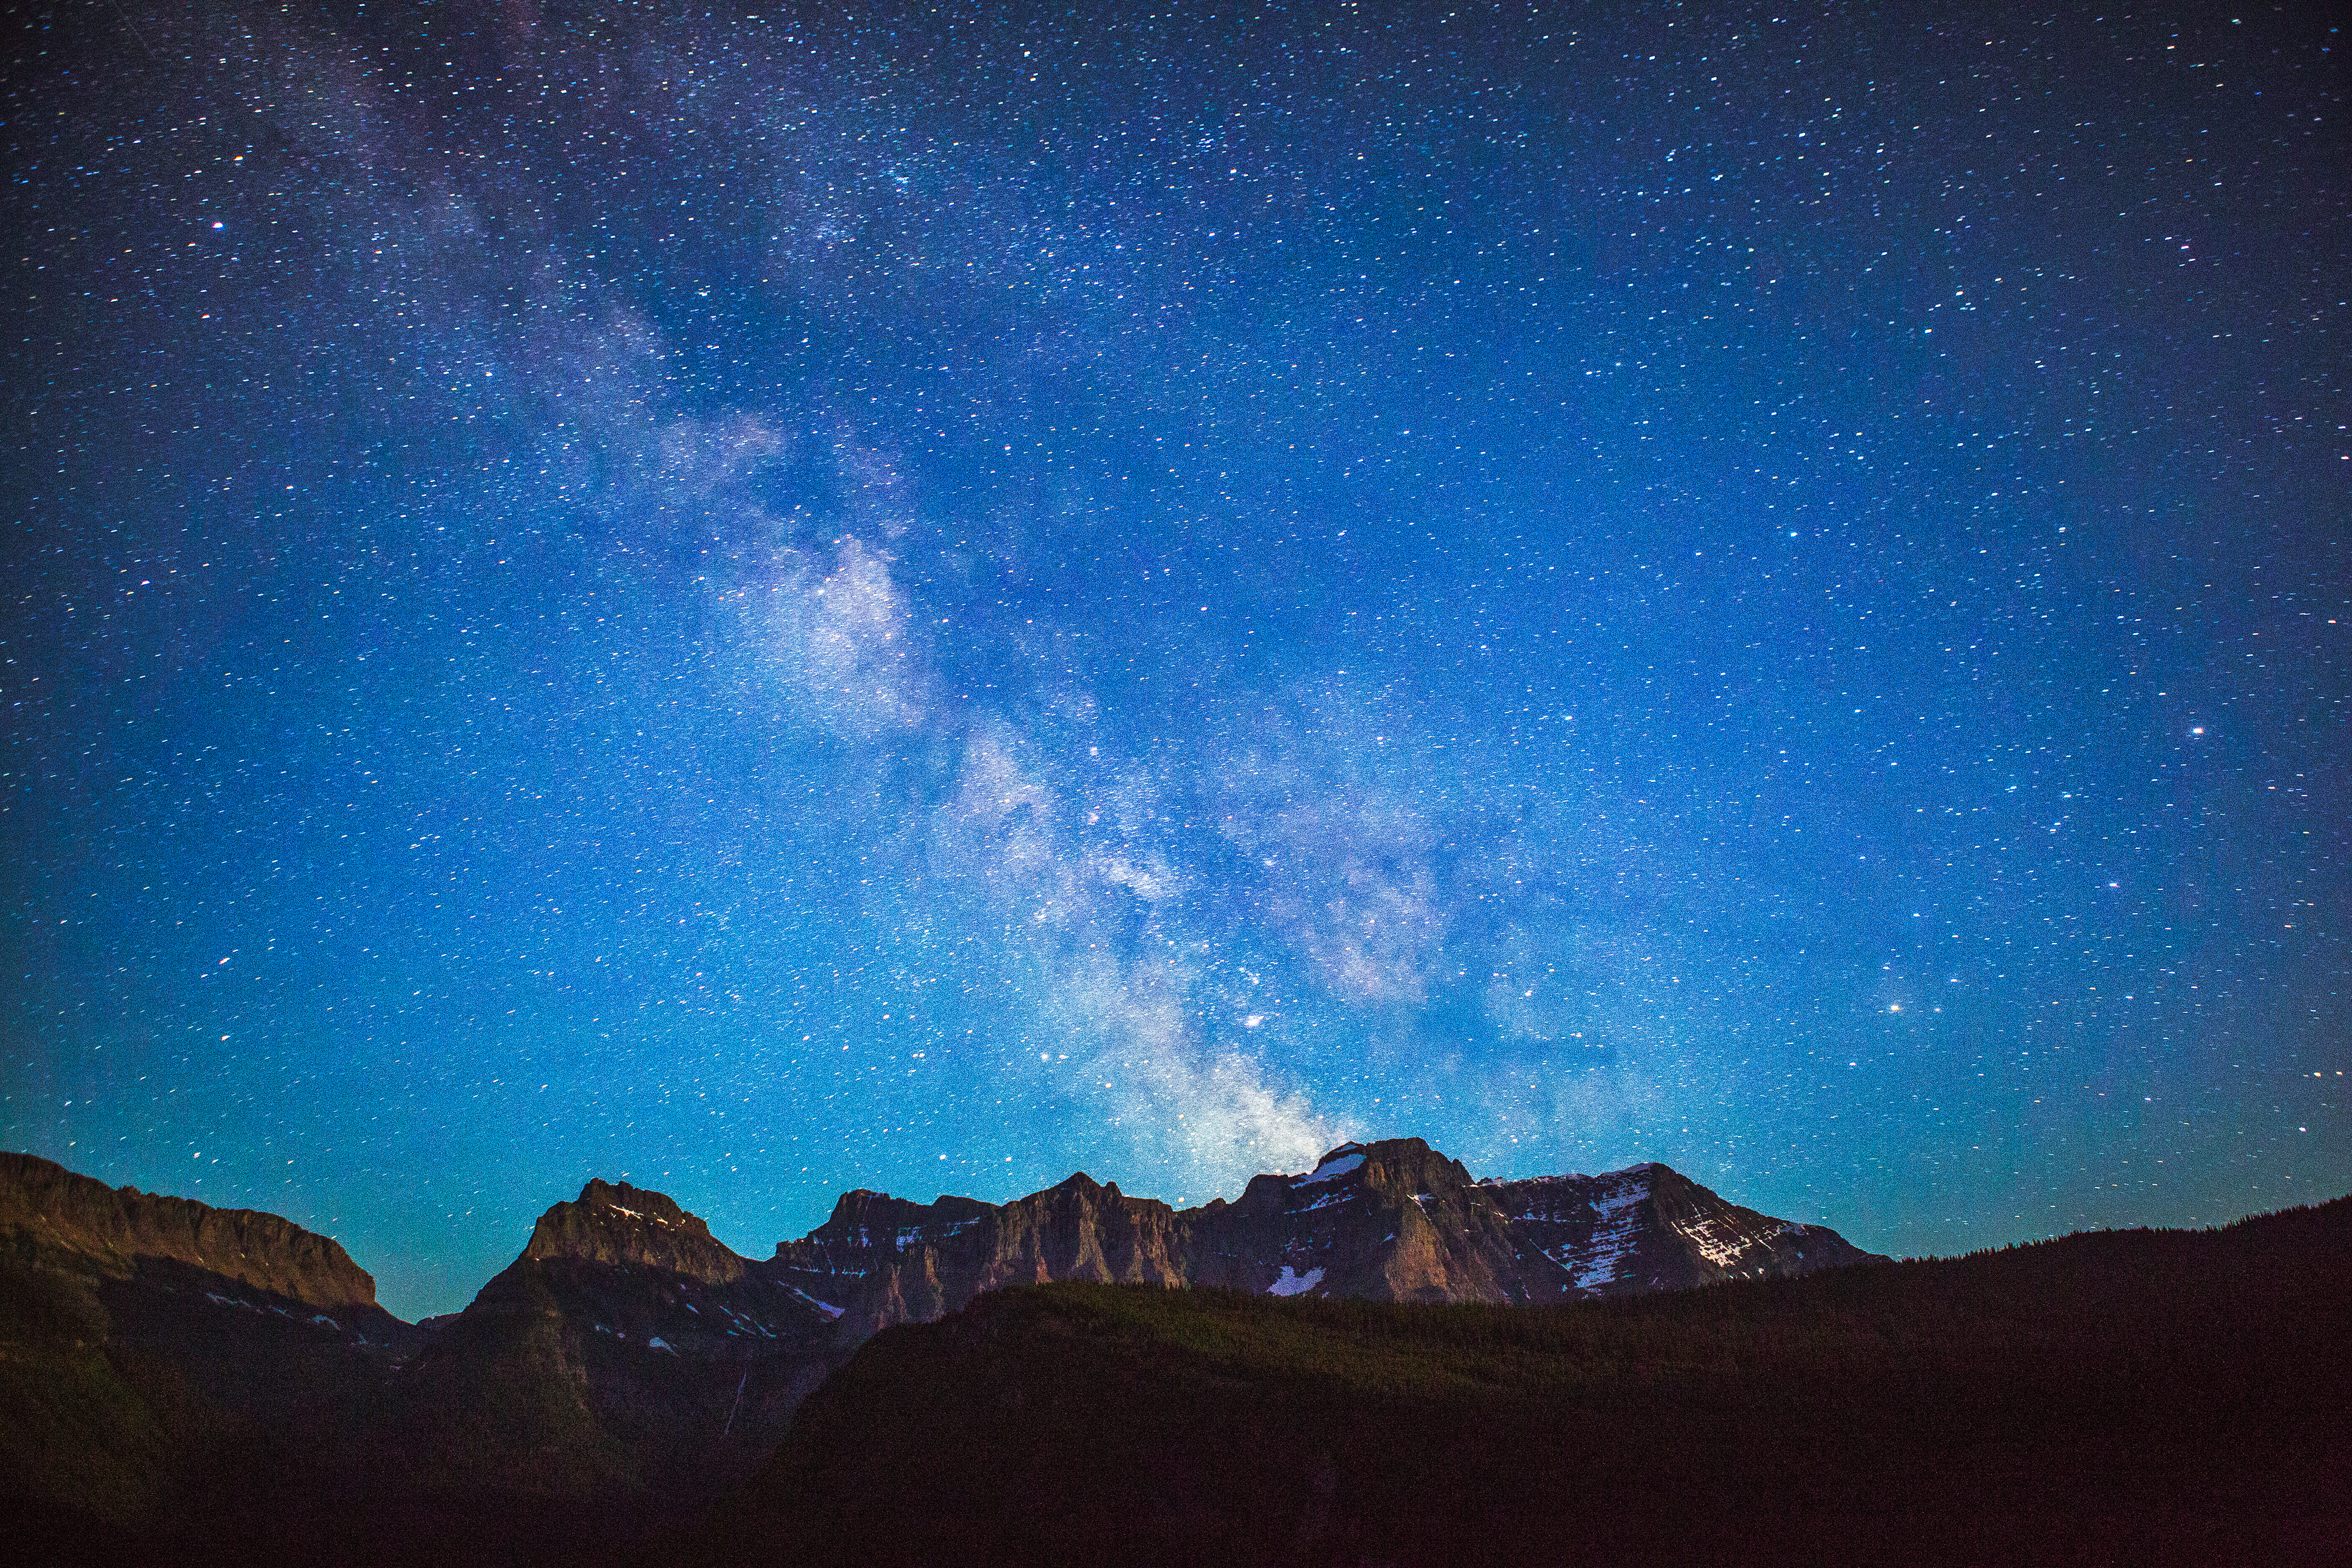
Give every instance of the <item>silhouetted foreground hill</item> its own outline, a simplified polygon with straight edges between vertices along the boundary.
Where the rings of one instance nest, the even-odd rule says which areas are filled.
[[[885,1329],[804,1404],[773,1464],[688,1542],[644,1555],[645,1564],[1807,1563],[2326,1563],[2352,1554],[2352,1198],[2204,1232],[2104,1232],[1956,1260],[1875,1265],[1606,1302],[1530,1309],[1282,1299],[1213,1290],[1064,1284],[1000,1291],[941,1322]]]

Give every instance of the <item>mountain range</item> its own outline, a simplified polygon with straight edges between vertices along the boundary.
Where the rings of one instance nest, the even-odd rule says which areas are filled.
[[[850,1192],[810,1235],[748,1260],[664,1195],[601,1180],[546,1209],[517,1257],[460,1312],[409,1325],[376,1304],[373,1280],[334,1242],[276,1217],[115,1188],[27,1155],[0,1155],[0,1561],[52,1563],[592,1565],[1247,1563],[2321,1562],[2339,1558],[2352,1519],[2352,1198],[2205,1231],[2095,1232],[1954,1260],[1876,1260],[1827,1230],[1743,1210],[1661,1165],[1591,1176],[1482,1183],[1417,1139],[1340,1146],[1306,1174],[1256,1177],[1238,1199],[1180,1211],[1081,1176],[1006,1204]]]
[[[528,1561],[561,1543],[592,1554],[621,1535],[683,1520],[767,1464],[803,1399],[882,1329],[933,1322],[1003,1286],[1065,1281],[1200,1287],[1286,1298],[1542,1305],[1811,1271],[1871,1259],[1831,1230],[1742,1209],[1660,1164],[1599,1176],[1477,1182],[1458,1163],[1413,1138],[1337,1147],[1309,1173],[1256,1176],[1238,1198],[1181,1211],[1081,1175],[1004,1205],[945,1195],[921,1204],[864,1189],[844,1194],[823,1226],[758,1260],[738,1255],[666,1195],[598,1179],[543,1212],[520,1255],[460,1312],[408,1325],[376,1304],[373,1279],[334,1242],[275,1216],[114,1187],[28,1155],[0,1155],[0,1449],[7,1490],[55,1526],[59,1551],[169,1526],[186,1552],[271,1552],[278,1521],[263,1500],[300,1485],[318,1552],[382,1560],[396,1541],[415,1542],[419,1562],[461,1539],[476,1553],[501,1541]]]

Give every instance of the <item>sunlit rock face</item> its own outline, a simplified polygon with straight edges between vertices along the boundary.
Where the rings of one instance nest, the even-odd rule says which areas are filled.
[[[1001,1285],[1068,1280],[1173,1285],[1186,1284],[1191,1230],[1186,1218],[1159,1200],[1132,1198],[1080,1173],[1054,1187],[998,1207],[946,1195],[925,1206],[863,1190],[844,1195],[825,1224],[800,1241],[781,1243],[764,1270],[839,1312],[845,1334],[859,1339],[894,1322],[930,1321]]]
[[[744,1260],[712,1237],[704,1219],[685,1211],[665,1194],[593,1179],[585,1186],[578,1201],[554,1205],[540,1218],[521,1260],[568,1258],[661,1268],[709,1283],[726,1283],[742,1276]]]
[[[29,1154],[0,1153],[0,1234],[26,1254],[123,1279],[160,1264],[178,1264],[218,1277],[220,1281],[331,1312],[362,1309],[380,1315],[373,1276],[353,1262],[340,1244],[278,1216],[254,1210],[217,1208],[186,1198],[113,1187]]]
[[[1397,1301],[1515,1301],[1514,1249],[1496,1215],[1462,1166],[1416,1138],[1339,1146],[1304,1176],[1257,1177],[1238,1204],[1200,1210],[1204,1239],[1199,1281],[1286,1294],[1310,1293]]]
[[[762,1273],[711,1235],[705,1221],[661,1193],[592,1179],[576,1200],[554,1205],[541,1216],[520,1257],[485,1286],[459,1319],[554,1312],[617,1340],[659,1341],[669,1350],[740,1355],[768,1345],[796,1345],[826,1336],[835,1319],[814,1301]]]

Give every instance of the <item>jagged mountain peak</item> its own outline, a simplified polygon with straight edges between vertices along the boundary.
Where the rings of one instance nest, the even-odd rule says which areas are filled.
[[[1661,1163],[1646,1162],[1598,1176],[1542,1176],[1480,1184],[1511,1226],[1520,1266],[1531,1278],[1545,1278],[1547,1262],[1559,1271],[1549,1286],[1570,1295],[1614,1295],[1686,1287],[1730,1279],[1800,1274],[1871,1258],[1827,1228],[1781,1220],[1728,1202],[1696,1180]]]
[[[943,1193],[928,1205],[872,1189],[857,1188],[840,1194],[827,1220],[803,1240],[813,1241],[822,1239],[843,1240],[857,1235],[887,1235],[969,1220],[992,1207],[979,1200]],[[778,1241],[778,1254],[795,1243]]]
[[[1298,1180],[1303,1184],[1353,1177],[1369,1185],[1384,1187],[1401,1182],[1447,1186],[1473,1185],[1462,1165],[1417,1136],[1341,1145],[1325,1155],[1315,1171]]]
[[[592,1178],[577,1200],[554,1204],[541,1217],[518,1263],[565,1259],[608,1264],[631,1264],[660,1269],[712,1284],[740,1279],[746,1261],[710,1235],[707,1223],[662,1193]]]
[[[1097,1182],[1082,1171],[1048,1191],[1052,1194],[1069,1194],[1083,1201],[1090,1201],[1110,1206],[1142,1204],[1174,1210],[1160,1200],[1153,1198],[1139,1198],[1122,1192],[1118,1181]],[[1047,1194],[1032,1195],[1042,1197]]]
[[[577,1202],[583,1207],[613,1208],[630,1218],[650,1218],[657,1223],[682,1225],[708,1232],[704,1221],[688,1212],[666,1194],[620,1182],[611,1182],[593,1177],[584,1184]]]

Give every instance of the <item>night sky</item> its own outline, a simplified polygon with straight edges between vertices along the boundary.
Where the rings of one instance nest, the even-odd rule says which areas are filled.
[[[1670,1164],[1739,1201],[1896,1253],[1948,1253],[2092,1226],[2210,1223],[2352,1188],[2352,591],[2346,44],[2316,6],[2019,14],[1655,5],[697,6],[109,2],[10,14],[0,591],[0,1140],[114,1182],[279,1212],[341,1239],[404,1316],[455,1309],[520,1249],[538,1212],[598,1174],[667,1191],[749,1255],[815,1225],[846,1187],[1007,1199],[1083,1170],[1136,1193],[1197,1204],[1349,1137],[1422,1135],[1486,1176]]]

